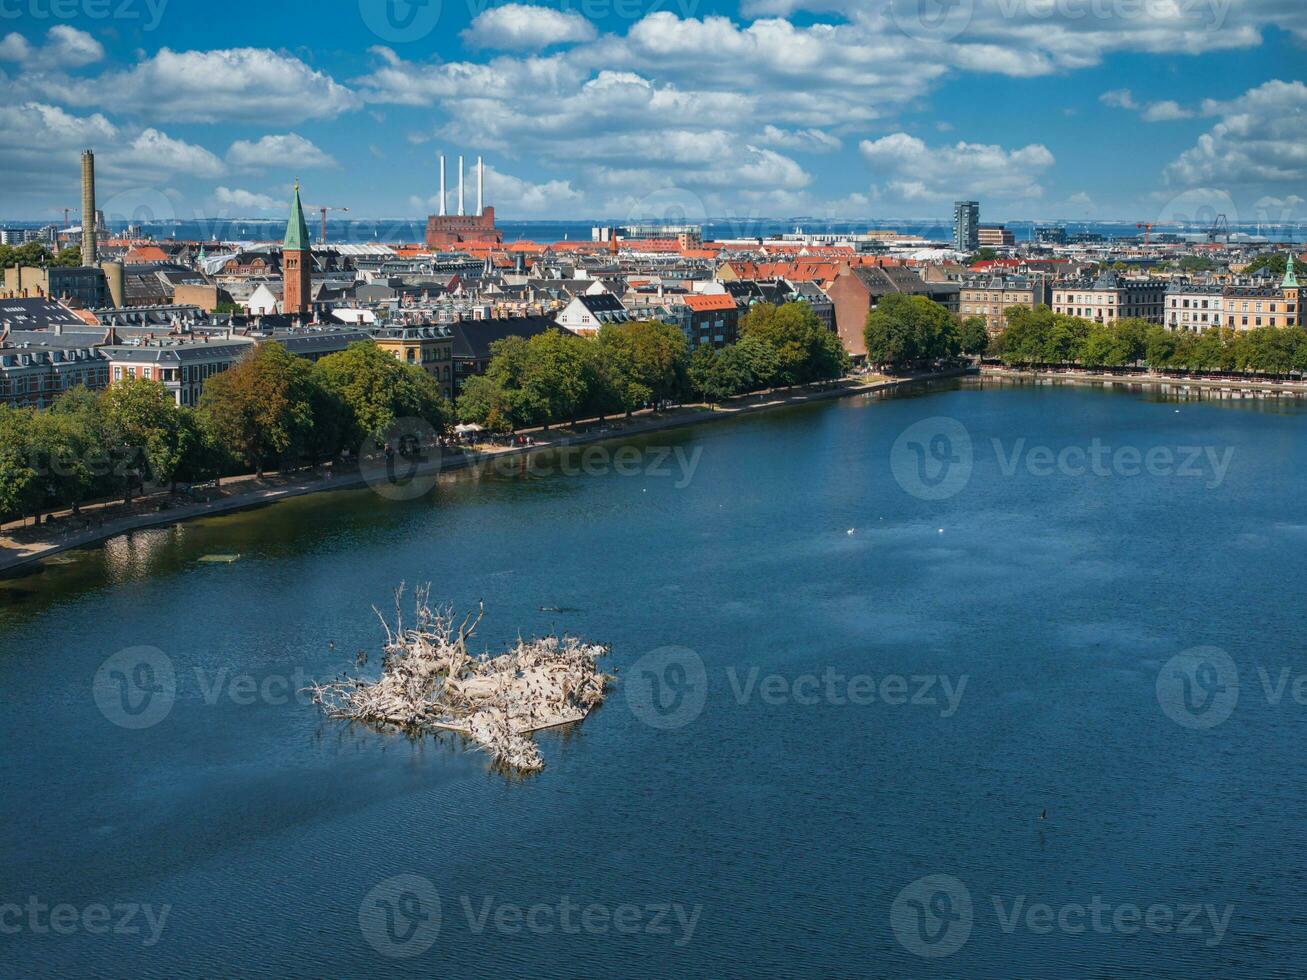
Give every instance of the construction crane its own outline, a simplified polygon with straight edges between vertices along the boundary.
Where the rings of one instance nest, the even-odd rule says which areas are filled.
[[[1230,232],[1227,217],[1223,212],[1217,216],[1207,234],[1209,243],[1215,243],[1219,237],[1224,236],[1227,246],[1230,240]]]
[[[319,211],[321,214],[321,229],[320,244],[325,245],[327,241],[327,215],[329,211],[344,212],[349,212],[351,208],[345,207],[320,206],[308,205],[307,208],[312,211]]]
[[[1144,243],[1146,246],[1150,244],[1151,234],[1154,224],[1152,223],[1140,223],[1136,225],[1137,229],[1144,230],[1145,232],[1145,241]]]

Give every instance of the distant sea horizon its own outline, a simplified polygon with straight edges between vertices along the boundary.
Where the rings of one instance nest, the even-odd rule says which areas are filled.
[[[951,223],[929,219],[851,219],[833,220],[800,216],[789,218],[713,218],[698,223],[706,240],[779,237],[800,230],[808,234],[863,233],[872,230],[893,230],[943,243],[952,237]],[[157,240],[256,242],[280,239],[285,218],[229,218],[125,221],[109,219],[109,230],[120,233],[130,224],[138,224],[144,234]],[[426,220],[382,219],[328,220],[328,243],[345,244],[422,242]],[[499,220],[506,242],[592,241],[591,228],[598,226],[620,226],[629,220],[597,219],[577,220]],[[1035,228],[1050,225],[1065,227],[1069,233],[1099,234],[1107,238],[1133,238],[1141,234],[1133,222],[1122,220],[1075,220],[1049,219],[994,222],[1008,227],[1018,242],[1033,240]],[[1307,231],[1298,223],[1270,225],[1242,223],[1230,225],[1230,233],[1263,238],[1272,243],[1307,240]],[[1208,226],[1192,222],[1153,225],[1152,234],[1202,235]],[[43,227],[50,221],[0,221],[0,226],[19,228]],[[316,242],[320,223],[309,221]]]

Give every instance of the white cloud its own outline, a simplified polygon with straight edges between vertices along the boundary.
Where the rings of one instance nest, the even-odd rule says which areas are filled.
[[[1052,154],[1044,145],[1032,144],[1016,150],[1006,150],[1000,146],[960,142],[955,145],[931,148],[918,138],[899,132],[874,141],[864,140],[860,145],[861,154],[875,173],[888,178],[886,188],[895,196],[907,202],[935,203],[971,197],[1015,201],[1040,199],[1045,191],[1038,179],[1056,162]]]
[[[1147,122],[1155,122],[1172,121],[1193,118],[1195,113],[1182,107],[1177,101],[1165,100],[1141,104],[1135,98],[1131,90],[1127,88],[1104,92],[1100,97],[1100,101],[1105,105],[1139,113],[1141,118]]]
[[[1170,185],[1188,187],[1207,185],[1223,187],[1301,185],[1307,178],[1307,86],[1299,81],[1288,82],[1273,80],[1251,90],[1231,101],[1208,100],[1203,103],[1202,115],[1220,118],[1218,123],[1165,169],[1165,178]]]
[[[511,3],[485,11],[475,18],[470,27],[460,35],[469,47],[505,50],[538,50],[558,44],[592,41],[598,36],[593,24],[579,13],[529,5]]]
[[[337,161],[310,141],[293,132],[285,134],[267,134],[255,142],[241,140],[233,143],[227,153],[227,160],[232,166],[247,169],[265,169],[270,167],[296,169],[328,168],[338,166]]]
[[[152,120],[208,123],[243,120],[272,124],[301,121],[306,118],[332,118],[361,104],[354,92],[293,56],[265,49],[243,48],[208,51],[176,51],[165,48],[125,70],[109,71],[94,78],[73,77],[54,72],[24,77],[23,84],[52,100],[78,106],[102,105]]]
[[[61,107],[31,101],[20,105],[0,106],[0,131],[6,135],[0,144],[0,208],[13,209],[12,195],[22,195],[24,200],[43,195],[54,195],[57,201],[76,200],[81,150],[90,146],[96,150],[97,185],[105,199],[126,186],[149,187],[161,192],[179,177],[199,176],[214,177],[224,173],[224,163],[207,149],[172,137],[157,129],[120,128],[99,112],[81,117]]]
[[[811,128],[796,130],[787,130],[768,124],[754,141],[762,145],[778,147],[817,153],[834,152],[842,148],[843,144],[838,138],[819,129]]]
[[[57,25],[49,29],[44,45],[35,48],[22,34],[10,33],[0,40],[0,61],[12,61],[20,63],[27,69],[41,69],[62,70],[83,67],[103,59],[105,54],[103,46],[90,34],[67,25]]]
[[[268,195],[237,188],[230,188],[223,186],[219,186],[214,189],[213,199],[220,208],[232,208],[242,211],[263,210],[270,211],[287,208],[287,204]]]
[[[202,147],[172,138],[154,128],[147,128],[137,135],[125,152],[117,156],[110,155],[115,166],[130,166],[204,178],[210,178],[222,175],[225,170],[223,163],[212,153]]]

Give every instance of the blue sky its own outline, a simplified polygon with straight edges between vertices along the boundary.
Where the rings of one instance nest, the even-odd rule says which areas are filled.
[[[164,218],[275,216],[298,175],[310,203],[350,206],[353,217],[412,218],[435,208],[437,151],[455,155],[486,155],[490,200],[504,218],[756,217],[947,218],[956,197],[980,199],[985,219],[1197,219],[1219,212],[1247,221],[1304,221],[1307,213],[1307,3],[1297,0],[579,0],[531,5],[471,0],[342,0],[330,3],[276,0],[257,7],[229,7],[186,0],[0,0],[0,219],[51,219],[77,202],[77,150],[97,150],[101,205],[111,216],[148,213]]]

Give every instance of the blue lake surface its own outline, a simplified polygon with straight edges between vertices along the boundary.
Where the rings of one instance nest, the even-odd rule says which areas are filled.
[[[589,473],[450,475],[423,499],[397,503],[367,491],[333,493],[123,538],[0,583],[0,976],[903,977],[1297,977],[1307,974],[1307,864],[1303,864],[1306,718],[1303,584],[1307,579],[1304,407],[1292,402],[1176,400],[1154,392],[968,382],[898,396],[843,400],[627,441],[646,453],[644,472],[626,476],[593,456]],[[548,768],[532,778],[507,779],[454,737],[418,741],[333,722],[285,691],[379,649],[378,617],[398,583],[432,583],[432,597],[464,611],[485,600],[481,642],[492,651],[522,635],[564,631],[612,646],[606,664],[620,677],[605,705],[579,726],[539,737]],[[114,654],[171,668],[177,689],[149,728],[125,728],[100,667]],[[942,456],[971,469],[941,485],[929,468]],[[1099,445],[1106,476],[1077,464]],[[41,907],[71,906],[57,931]],[[198,562],[212,553],[241,553],[229,566]]]

